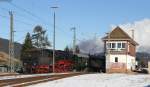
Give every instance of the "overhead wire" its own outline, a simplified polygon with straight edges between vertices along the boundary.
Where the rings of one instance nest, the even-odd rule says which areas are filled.
[[[17,12],[14,13],[16,13],[15,17],[17,14],[17,16],[28,19],[31,21],[37,22],[35,20],[31,20],[31,18],[26,17],[23,15]],[[25,22],[24,22],[20,20],[16,19],[16,20],[28,25],[32,25],[32,24]],[[9,11],[11,10],[1,7],[0,8],[1,9],[4,11],[10,12]]]
[[[53,27],[53,24],[51,23],[47,24],[43,19],[29,11],[25,9],[24,8],[17,5],[11,2],[8,3],[21,11],[25,12],[31,16],[33,17],[31,18],[36,18],[38,20],[42,21],[42,24],[47,25],[45,26],[51,25],[49,26]],[[68,32],[67,34],[66,31],[65,31],[61,28],[57,26],[59,25],[56,25],[57,29],[63,32],[65,36],[69,37],[68,36],[71,38]],[[15,19],[16,21],[22,23],[26,25],[34,25],[17,19]],[[3,10],[7,10],[8,12],[8,9],[4,8],[0,8]],[[16,14],[22,17],[23,15],[20,14]],[[1,16],[7,18],[7,16],[0,15]],[[78,39],[76,39],[79,41],[82,41]],[[33,21],[33,20],[32,19],[32,21]]]
[[[34,25],[29,23],[16,19],[13,19],[17,22],[22,23],[26,25]],[[9,19],[9,17],[4,15],[1,15],[0,13],[0,16],[6,19]]]
[[[20,10],[25,12],[35,18],[41,21],[41,19],[44,25],[49,25],[53,27],[53,24],[51,23],[48,24],[46,23],[45,22],[43,19],[29,11],[11,2],[9,2],[9,4],[15,7]],[[65,31],[58,27],[58,25],[55,26],[60,30],[65,33],[66,36],[67,32],[66,34]],[[67,37],[68,37],[68,36],[67,35]]]

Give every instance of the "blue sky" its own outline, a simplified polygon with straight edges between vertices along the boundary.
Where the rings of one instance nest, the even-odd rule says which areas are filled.
[[[141,20],[145,18],[150,18],[150,0],[12,0],[12,3],[21,8],[25,9],[31,13],[36,15],[35,17],[24,11],[17,8],[16,7],[8,2],[4,2],[4,0],[0,0],[0,15],[4,16],[9,17],[8,10],[12,10],[14,13],[14,27],[16,32],[15,35],[15,41],[22,43],[27,32],[33,33],[32,32],[33,28],[37,25],[42,25],[44,29],[46,29],[49,36],[50,41],[52,42],[53,30],[53,22],[52,9],[49,8],[54,5],[58,5],[60,9],[57,9],[56,17],[56,23],[57,27],[56,34],[56,49],[63,49],[67,45],[71,46],[72,42],[73,34],[70,30],[71,27],[76,27],[77,29],[77,38],[78,43],[82,40],[86,39],[91,38],[96,35],[100,37],[104,36],[106,32],[110,31],[110,26],[112,25],[116,25],[128,23],[131,23],[135,21]],[[9,38],[9,19],[0,16],[0,37],[7,38]],[[26,23],[21,23],[24,22]]]

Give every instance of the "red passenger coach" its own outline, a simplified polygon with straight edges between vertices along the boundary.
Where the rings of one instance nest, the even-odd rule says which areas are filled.
[[[68,72],[72,71],[74,66],[74,62],[69,60],[60,60],[56,62],[55,65],[55,72],[58,73]],[[33,71],[31,72],[36,73],[49,73],[53,71],[53,68],[52,67],[54,66],[50,65],[36,65],[38,66],[33,66],[32,69]]]
[[[67,72],[72,71],[74,66],[74,62],[69,60],[60,60],[56,62],[55,68],[55,72]]]
[[[38,65],[33,68],[33,73],[49,73],[49,65]]]

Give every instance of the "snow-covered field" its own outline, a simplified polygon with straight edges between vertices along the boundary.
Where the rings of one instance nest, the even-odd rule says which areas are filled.
[[[150,87],[150,75],[137,75],[121,74],[86,74],[88,75],[83,75],[71,77],[58,80],[42,83],[30,86],[28,87]]]

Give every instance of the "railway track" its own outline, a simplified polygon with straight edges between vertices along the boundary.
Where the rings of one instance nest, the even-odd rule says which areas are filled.
[[[2,76],[8,76],[19,75],[17,73],[13,73],[9,74],[10,73],[6,74],[0,74],[0,78]]]
[[[10,79],[0,80],[0,87],[21,87],[28,86],[34,84],[40,83],[44,82],[51,81],[55,80],[69,77],[74,76],[85,74],[86,73],[69,73],[65,74],[58,74],[54,75],[56,74],[52,75],[38,76],[32,77],[20,78]]]

